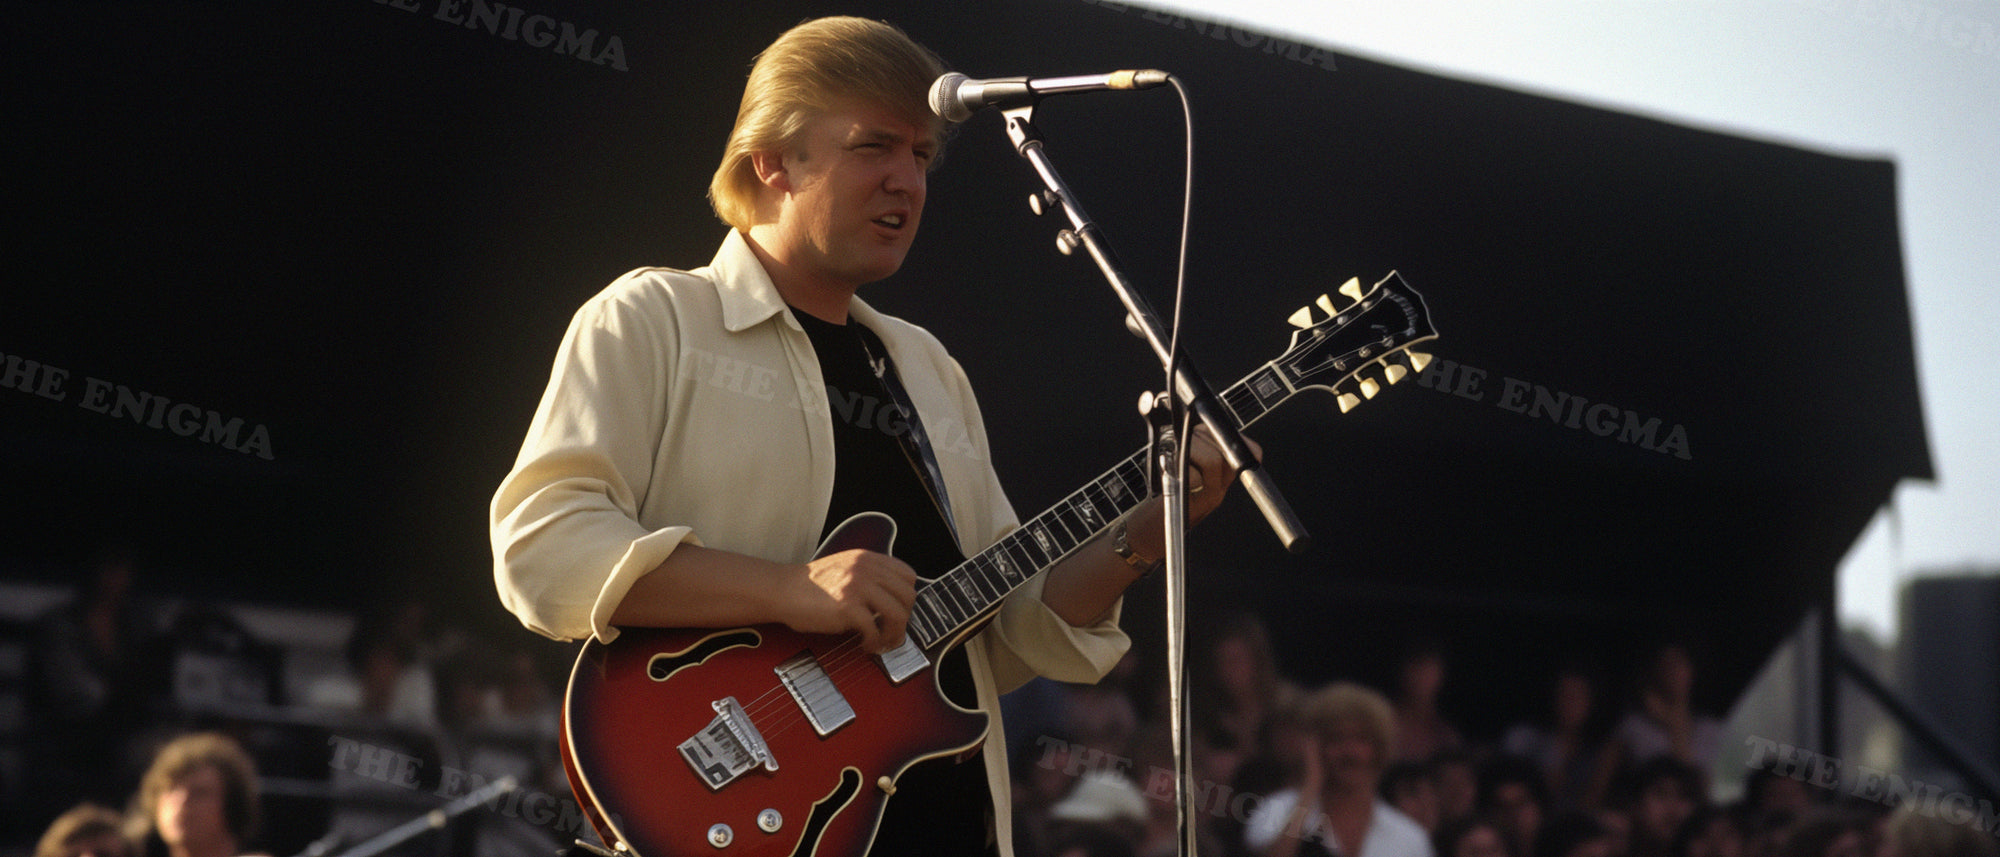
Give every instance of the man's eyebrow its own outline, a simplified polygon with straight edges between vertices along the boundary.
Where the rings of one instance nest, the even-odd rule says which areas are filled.
[[[896,143],[907,142],[914,148],[936,148],[936,139],[929,134],[913,137],[907,133],[880,127],[868,127],[864,126],[853,129],[848,138],[849,144],[878,143]]]

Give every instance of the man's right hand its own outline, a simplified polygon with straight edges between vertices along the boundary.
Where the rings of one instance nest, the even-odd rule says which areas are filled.
[[[861,636],[864,650],[879,653],[901,646],[916,593],[917,575],[909,565],[886,554],[856,548],[813,560],[805,565],[790,593],[783,616],[784,623],[795,630],[810,633],[854,632]]]

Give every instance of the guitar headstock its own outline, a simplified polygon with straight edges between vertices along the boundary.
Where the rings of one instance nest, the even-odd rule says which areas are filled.
[[[1286,352],[1271,364],[1297,389],[1315,387],[1332,391],[1343,414],[1379,393],[1385,385],[1392,385],[1412,374],[1419,373],[1430,363],[1431,355],[1415,351],[1411,347],[1437,336],[1421,296],[1394,271],[1364,291],[1357,278],[1351,278],[1332,295],[1321,295],[1314,303],[1295,312],[1288,320],[1297,329]],[[1322,317],[1316,321],[1315,307]]]

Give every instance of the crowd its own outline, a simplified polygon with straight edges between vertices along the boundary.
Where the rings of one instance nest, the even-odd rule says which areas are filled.
[[[1877,805],[1845,805],[1797,779],[1752,770],[1741,797],[1723,805],[1710,798],[1719,724],[1693,707],[1696,660],[1684,643],[1665,641],[1651,651],[1646,668],[1623,682],[1576,663],[1553,670],[1539,714],[1483,739],[1466,734],[1442,704],[1452,665],[1447,647],[1429,640],[1410,644],[1383,690],[1346,679],[1311,688],[1287,678],[1259,617],[1241,612],[1205,625],[1191,653],[1191,759],[1200,854],[1243,857],[2000,857],[1994,838],[1977,829]],[[248,652],[213,611],[192,610],[198,620],[140,621],[132,604],[130,557],[107,556],[76,601],[49,614],[35,627],[34,762],[42,778],[26,803],[41,834],[35,857],[222,857],[299,846],[298,838],[260,837],[260,762],[317,780],[322,809],[308,819],[321,850],[337,854],[480,784],[511,777],[551,800],[569,801],[555,747],[560,680],[529,650],[442,632],[420,606],[406,603],[359,620],[346,650],[346,674],[308,687],[258,690],[267,697],[235,719],[166,711],[140,678],[166,648]],[[1179,849],[1164,685],[1140,677],[1132,655],[1098,685],[1035,682],[1005,698],[1014,776],[1015,840],[1019,857],[1168,857]],[[550,854],[583,830],[564,826],[575,812],[507,813],[491,800],[473,825],[393,853],[430,856]],[[288,733],[292,746],[273,746],[266,727],[274,712],[316,712],[318,731]]]
[[[1281,674],[1268,634],[1255,615],[1227,618],[1191,652],[1191,793],[1200,854],[1239,857],[1996,857],[2000,842],[1979,827],[1878,803],[1849,801],[1773,770],[1750,770],[1739,799],[1719,803],[1711,779],[1721,724],[1694,707],[1696,659],[1689,641],[1664,638],[1651,647],[1634,676],[1607,676],[1579,662],[1554,668],[1541,714],[1512,724],[1487,741],[1466,734],[1439,704],[1448,679],[1449,653],[1439,642],[1418,640],[1406,648],[1386,690],[1347,680],[1303,688]],[[1133,713],[1147,697],[1117,679],[1109,687],[1032,689],[1014,696],[1017,843],[1023,857],[1168,857],[1179,852],[1171,744],[1163,725]],[[1155,690],[1150,711],[1166,711]]]

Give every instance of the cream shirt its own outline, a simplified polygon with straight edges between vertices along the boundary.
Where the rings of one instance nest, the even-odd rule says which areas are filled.
[[[832,418],[815,352],[742,235],[732,229],[709,266],[689,271],[645,267],[627,274],[582,305],[560,345],[550,379],[516,461],[492,500],[489,525],[500,601],[528,628],[555,639],[616,639],[609,618],[634,582],[686,542],[791,563],[811,558],[829,507],[834,474]],[[928,331],[875,311],[856,298],[849,314],[881,337],[931,438],[964,552],[974,554],[1019,524],[993,470],[981,415],[962,370]],[[1039,675],[1067,682],[1095,683],[1130,645],[1112,615],[1089,627],[1072,627],[1041,603],[1043,577],[1036,576],[1007,598],[990,624],[966,644],[980,704],[995,720],[983,749],[1003,853],[1011,853],[1006,757],[997,696]]]

